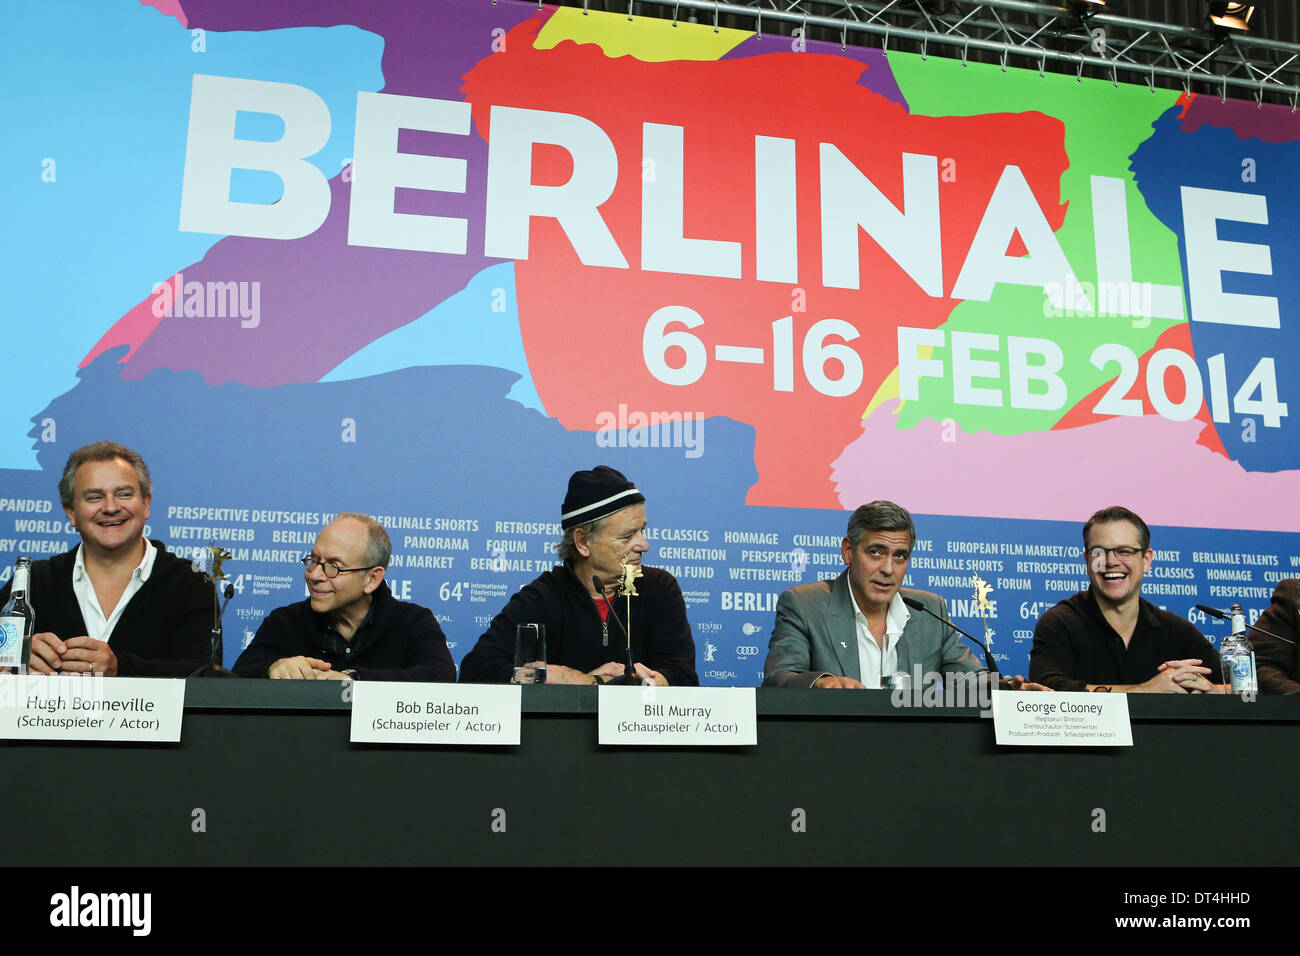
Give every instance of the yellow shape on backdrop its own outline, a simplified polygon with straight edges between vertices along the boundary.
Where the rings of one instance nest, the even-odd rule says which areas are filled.
[[[536,49],[551,49],[566,40],[596,44],[611,58],[630,55],[644,62],[663,62],[673,60],[711,61],[719,59],[754,33],[750,31],[720,28],[715,34],[712,24],[692,24],[680,19],[675,28],[670,20],[636,17],[630,22],[625,14],[603,12],[566,7],[555,11],[539,33],[534,44]]]
[[[882,404],[892,399],[899,397],[899,371],[896,366],[881,383],[871,399],[861,417],[866,419]],[[922,345],[917,348],[917,358],[926,360],[932,356],[935,347],[927,345]],[[894,414],[898,414],[906,403],[901,401]]]

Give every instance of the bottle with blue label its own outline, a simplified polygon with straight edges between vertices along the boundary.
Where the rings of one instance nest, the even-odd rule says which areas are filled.
[[[14,566],[10,599],[0,611],[0,671],[26,675],[27,668],[35,626],[35,616],[29,593],[31,559],[25,556],[18,558]]]
[[[1222,641],[1220,651],[1224,674],[1224,683],[1230,683],[1230,692],[1238,694],[1247,693],[1253,694],[1258,692],[1255,658],[1253,650],[1246,636],[1245,616],[1241,604],[1233,603],[1229,609],[1232,631],[1231,635]]]

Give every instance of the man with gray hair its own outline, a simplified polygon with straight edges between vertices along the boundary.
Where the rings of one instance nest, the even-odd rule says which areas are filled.
[[[836,579],[801,585],[780,594],[765,667],[764,686],[806,688],[858,689],[888,687],[893,674],[906,673],[916,682],[917,676],[973,673],[986,670],[947,622],[946,602],[935,593],[901,588],[917,537],[912,519],[906,510],[890,501],[874,501],[853,511],[841,549],[846,570]],[[933,615],[910,612],[903,595],[924,605]],[[1017,676],[1007,686],[1036,690]]]
[[[189,561],[169,553],[161,541],[150,541],[143,533],[150,515],[152,484],[148,469],[139,453],[115,442],[103,441],[77,448],[68,458],[59,485],[60,503],[82,542],[73,550],[33,564],[29,592],[37,617],[28,664],[32,674],[87,674],[184,677],[208,662],[214,591]],[[9,585],[0,592],[0,605],[9,599]]]
[[[454,682],[457,673],[440,626],[428,608],[394,599],[384,578],[392,550],[387,530],[367,515],[350,512],[337,515],[317,536],[312,552],[303,558],[309,597],[301,602],[277,609],[268,616],[232,668],[238,676],[280,679],[349,679]]]

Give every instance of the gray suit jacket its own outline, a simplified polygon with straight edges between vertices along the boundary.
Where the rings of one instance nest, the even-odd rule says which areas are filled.
[[[845,676],[861,681],[854,613],[847,570],[837,578],[798,586],[780,594],[764,672],[764,686],[809,687],[822,675]],[[912,610],[898,645],[898,669],[913,675],[918,666],[922,674],[935,673],[947,674],[985,670],[957,632],[919,611]],[[946,603],[939,595],[920,590],[902,589],[901,593],[920,602],[947,621]]]

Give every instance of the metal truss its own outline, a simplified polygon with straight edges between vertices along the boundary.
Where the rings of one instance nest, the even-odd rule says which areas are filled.
[[[1057,4],[1010,0],[896,0],[746,0],[734,3],[711,0],[662,0],[653,4],[616,0],[560,0],[566,5],[597,6],[626,13],[677,19],[785,33],[800,29],[800,36],[839,41],[842,49],[852,45],[911,50],[922,54],[996,62],[1048,71],[1109,79],[1205,93],[1289,104],[1294,112],[1300,103],[1300,45],[1237,32],[1214,32],[1207,28],[1137,19],[1105,12],[1105,8],[1083,3]]]

